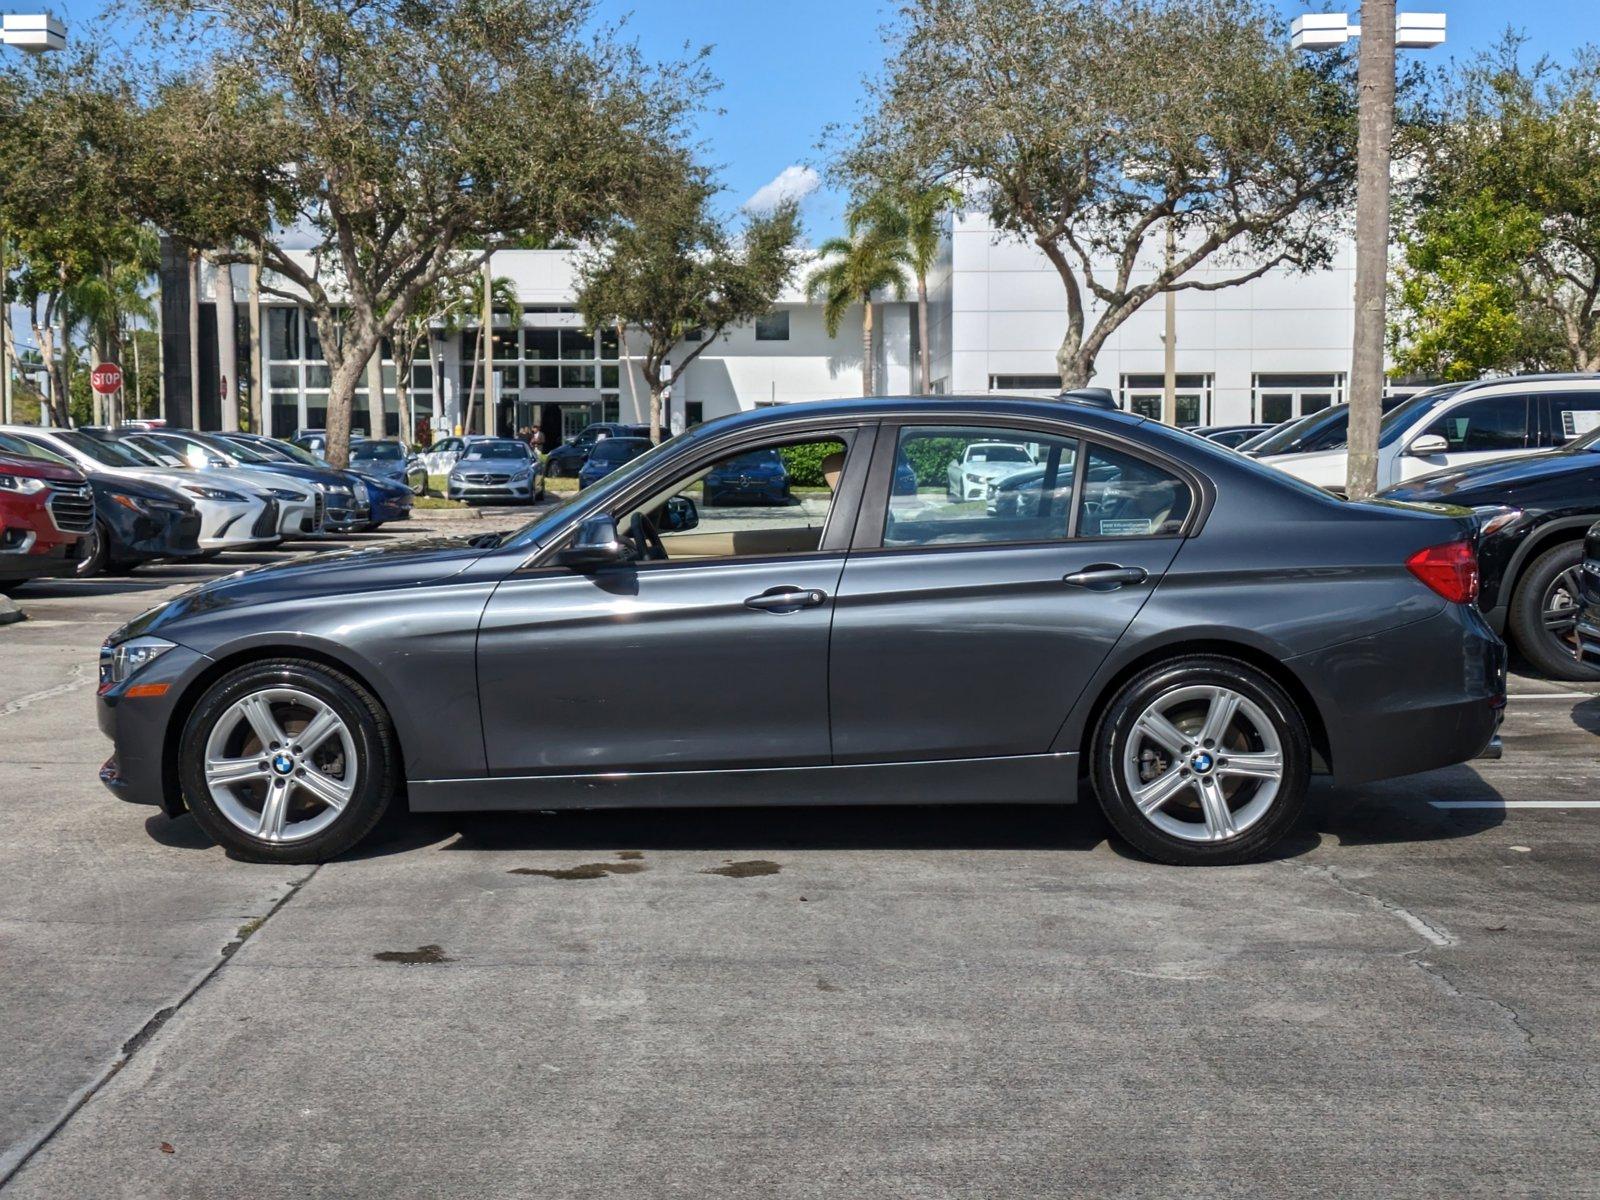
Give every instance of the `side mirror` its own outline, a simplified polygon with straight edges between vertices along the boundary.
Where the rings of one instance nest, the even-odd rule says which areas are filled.
[[[1424,434],[1411,442],[1406,452],[1408,456],[1419,457],[1429,457],[1449,453],[1449,443],[1445,437],[1435,434]]]
[[[662,516],[661,532],[683,532],[696,528],[699,523],[698,510],[692,498],[682,495],[677,495],[668,499],[663,507]]]
[[[571,543],[558,554],[557,561],[562,565],[583,568],[592,568],[621,563],[631,558],[631,553],[619,537],[615,522],[611,516],[603,514],[588,519],[580,525]]]

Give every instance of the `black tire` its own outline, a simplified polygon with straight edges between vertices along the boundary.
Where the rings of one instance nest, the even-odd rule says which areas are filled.
[[[1139,673],[1120,688],[1102,714],[1092,739],[1091,781],[1104,813],[1116,832],[1147,857],[1172,865],[1219,865],[1241,863],[1261,857],[1291,829],[1304,809],[1312,753],[1305,720],[1286,692],[1260,671],[1234,659],[1209,655],[1192,655],[1160,662]],[[1260,816],[1239,833],[1217,841],[1194,841],[1168,833],[1140,811],[1121,766],[1136,724],[1154,701],[1179,689],[1200,686],[1222,687],[1250,701],[1269,723],[1281,749],[1282,770],[1277,791]],[[1234,813],[1242,812],[1259,785],[1247,780],[1236,784],[1231,800],[1243,800]],[[1179,793],[1172,803],[1181,806],[1190,804],[1191,790]],[[1213,757],[1219,772],[1227,760],[1219,753]],[[1186,774],[1174,762],[1166,768]]]
[[[1517,649],[1529,663],[1546,676],[1557,680],[1581,682],[1600,681],[1600,666],[1580,662],[1576,657],[1576,644],[1545,625],[1547,603],[1560,596],[1556,589],[1569,592],[1573,600],[1572,629],[1575,638],[1576,604],[1576,574],[1583,559],[1583,542],[1575,540],[1562,543],[1543,552],[1528,566],[1515,586],[1508,614],[1508,630]]]
[[[75,573],[76,578],[89,578],[105,573],[110,567],[109,532],[104,523],[97,521],[92,532],[93,543],[88,554],[80,557]]]
[[[354,678],[334,668],[312,660],[285,658],[249,663],[226,674],[208,689],[189,715],[182,733],[179,770],[184,800],[202,828],[233,855],[246,861],[296,864],[326,862],[356,845],[380,820],[400,787],[400,756],[391,721],[378,700]],[[216,723],[236,701],[254,691],[273,686],[297,688],[325,702],[345,722],[355,748],[356,788],[332,824],[299,842],[276,843],[245,833],[221,812],[204,781],[205,745]]]
[[[30,580],[24,579],[12,579],[10,580],[0,580],[0,595],[8,596],[14,596]]]

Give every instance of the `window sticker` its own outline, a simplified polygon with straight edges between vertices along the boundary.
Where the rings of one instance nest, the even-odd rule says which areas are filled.
[[[1148,534],[1152,531],[1152,521],[1148,518],[1124,518],[1120,519],[1106,519],[1099,522],[1099,533],[1103,536],[1124,536]]]
[[[1565,438],[1570,439],[1600,428],[1600,411],[1592,410],[1561,410],[1562,425]]]

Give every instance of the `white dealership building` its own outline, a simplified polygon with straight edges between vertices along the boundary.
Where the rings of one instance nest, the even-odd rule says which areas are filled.
[[[494,379],[485,404],[484,371],[474,369],[477,328],[435,336],[413,375],[414,410],[436,433],[465,424],[494,433],[541,425],[550,444],[592,420],[644,421],[649,397],[625,337],[585,330],[575,308],[574,251],[512,250],[494,255],[492,271],[513,281],[524,311],[518,328],[502,313],[493,336]],[[1347,242],[1328,268],[1306,275],[1276,268],[1245,284],[1213,291],[1180,290],[1175,296],[1175,356],[1181,424],[1272,422],[1342,401],[1351,353],[1353,321],[1353,253]],[[956,217],[930,280],[930,342],[934,390],[945,395],[1056,392],[1055,354],[1067,321],[1060,278],[1036,247],[996,234],[982,216]],[[673,421],[690,424],[742,409],[861,394],[860,311],[851,311],[835,337],[823,327],[821,307],[803,296],[800,272],[768,317],[725,332],[674,377]],[[310,323],[293,304],[266,299],[261,313],[272,433],[321,426],[326,409],[327,369]],[[1165,298],[1156,297],[1113,334],[1098,357],[1094,384],[1109,389],[1124,407],[1158,416],[1164,369]],[[877,389],[886,395],[915,392],[917,348],[915,303],[885,295],[877,306]],[[207,268],[201,284],[200,374],[203,416],[219,413],[214,302],[219,273]],[[244,268],[233,274],[239,360],[249,360]],[[185,313],[168,303],[167,350],[188,363]],[[392,360],[382,368],[390,434],[398,430]],[[1233,261],[1201,268],[1201,278],[1228,278],[1249,267]],[[168,373],[168,389],[189,392],[188,378]]]

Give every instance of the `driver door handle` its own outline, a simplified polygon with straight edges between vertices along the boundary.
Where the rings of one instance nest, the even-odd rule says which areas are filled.
[[[1061,581],[1066,585],[1101,591],[1114,590],[1123,586],[1143,583],[1149,576],[1145,569],[1137,567],[1126,568],[1116,564],[1094,564],[1080,571],[1065,575]]]
[[[819,589],[801,589],[793,587],[776,587],[743,601],[746,607],[765,611],[784,613],[821,605],[827,600],[827,594]]]

